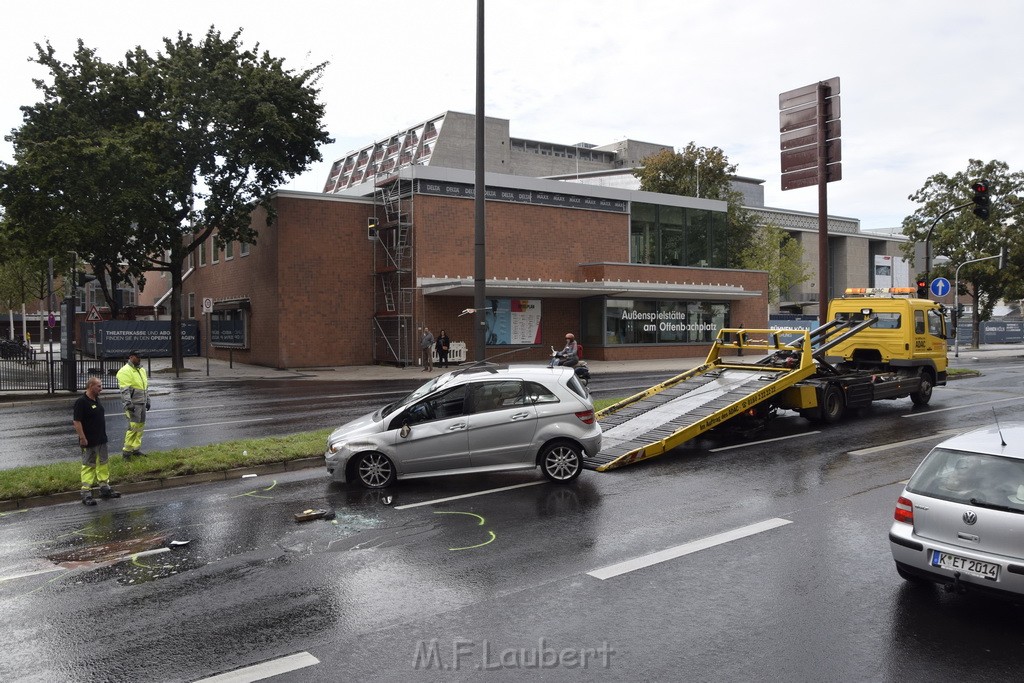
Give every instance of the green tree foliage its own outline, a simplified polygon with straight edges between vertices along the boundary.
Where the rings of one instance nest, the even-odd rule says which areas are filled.
[[[643,160],[641,166],[632,172],[640,181],[640,189],[646,191],[719,200],[727,202],[726,238],[723,242],[730,247],[726,257],[727,267],[742,268],[741,255],[752,239],[756,225],[754,217],[742,207],[742,194],[732,189],[731,178],[738,166],[730,164],[724,152],[719,147],[699,147],[692,141],[680,152],[665,150]]]
[[[317,85],[326,63],[301,71],[286,70],[283,60],[241,45],[241,30],[226,38],[211,27],[201,41],[180,33],[153,56],[138,46],[116,64],[104,63],[80,41],[72,63],[61,62],[50,45],[38,46],[35,61],[50,72],[48,81],[36,81],[44,100],[23,108],[25,123],[6,138],[15,145],[15,164],[0,168],[0,202],[6,209],[14,238],[37,252],[57,254],[73,249],[93,267],[112,306],[117,283],[133,279],[143,285],[146,271],[167,271],[171,276],[172,355],[180,369],[181,276],[189,254],[213,236],[219,246],[232,241],[257,242],[258,229],[250,223],[253,209],[266,208],[268,226],[275,218],[269,198],[272,191],[322,158],[318,146],[332,141],[321,125],[324,110]]]
[[[957,267],[964,264],[959,273],[960,296],[974,302],[972,345],[977,346],[979,323],[990,318],[995,304],[1002,298],[1023,298],[1021,276],[1024,271],[1024,251],[1018,245],[1024,244],[1024,205],[1020,199],[1024,194],[1024,173],[1011,171],[1006,163],[994,160],[987,162],[970,159],[967,168],[952,175],[938,173],[928,178],[923,186],[908,198],[919,205],[912,215],[903,220],[903,232],[911,241],[903,247],[905,255],[912,257],[917,243],[924,242],[934,222],[929,248],[934,261],[936,255],[948,256],[949,263],[931,268],[930,277],[941,275],[954,282]],[[972,211],[973,184],[982,178],[989,182],[991,205],[989,220],[981,220]],[[996,259],[967,264],[971,260],[997,255],[1003,246],[1009,247],[1009,258],[1005,268],[1000,272]],[[964,207],[935,222],[936,217],[957,206]]]
[[[810,279],[811,275],[802,260],[802,249],[798,241],[791,237],[784,229],[772,224],[758,226],[750,243],[740,256],[743,269],[767,271],[769,278],[769,299],[772,306],[777,306],[782,295],[795,286]]]

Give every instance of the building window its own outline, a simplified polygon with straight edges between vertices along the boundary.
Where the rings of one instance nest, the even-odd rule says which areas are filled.
[[[638,203],[633,203],[631,213],[630,258],[633,263],[698,267],[727,267],[729,254],[726,242],[726,212]]]
[[[195,251],[190,251],[187,258],[187,270],[191,270],[195,268]]]
[[[250,245],[245,242],[240,242],[239,253],[240,251],[240,256],[249,256],[249,249]]]
[[[220,261],[220,253],[221,249],[215,237],[211,245],[211,264],[218,264]]]
[[[195,319],[195,293],[189,293],[187,300],[187,317],[190,319]]]
[[[234,256],[234,241],[230,241],[225,244],[224,250],[225,260],[231,260]]]
[[[649,344],[710,343],[716,339],[719,330],[730,325],[730,304],[721,302],[700,302],[690,301],[594,298],[584,301],[581,308],[581,327],[584,345],[590,344],[602,346]]]
[[[206,248],[207,244],[205,240],[199,243],[199,266],[202,267],[206,265]]]

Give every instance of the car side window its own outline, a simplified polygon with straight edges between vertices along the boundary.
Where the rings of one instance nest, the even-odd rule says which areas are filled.
[[[559,401],[558,397],[547,388],[541,384],[536,382],[525,382],[525,398],[528,403],[556,403]]]
[[[430,421],[455,417],[464,413],[466,389],[463,385],[418,401],[400,413],[389,425],[389,429],[399,429],[404,424],[412,425]]]
[[[472,413],[479,413],[503,409],[525,404],[523,388],[523,382],[519,380],[507,380],[476,383],[470,386],[470,401]]]
[[[914,312],[915,326],[915,334],[924,334],[925,332],[924,312],[919,310]]]

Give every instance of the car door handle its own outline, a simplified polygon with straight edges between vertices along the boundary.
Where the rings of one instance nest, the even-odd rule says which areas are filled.
[[[456,431],[462,431],[466,429],[466,423],[460,423],[454,424],[449,426],[447,431],[453,432]]]
[[[528,419],[530,416],[528,412],[524,412],[522,413],[517,413],[512,415],[510,419],[513,420],[519,420]]]

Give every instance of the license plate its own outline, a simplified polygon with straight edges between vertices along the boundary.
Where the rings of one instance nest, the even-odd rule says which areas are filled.
[[[966,558],[941,552],[936,550],[931,550],[931,565],[937,567],[960,572],[991,580],[997,580],[1000,565]]]

